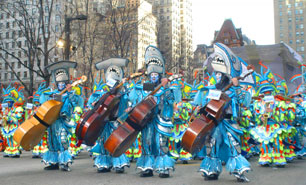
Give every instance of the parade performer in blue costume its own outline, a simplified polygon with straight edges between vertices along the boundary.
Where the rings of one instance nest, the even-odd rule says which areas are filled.
[[[303,156],[306,156],[306,145],[305,141],[306,133],[306,98],[305,93],[302,88],[301,89],[302,83],[300,83],[295,91],[296,92],[289,97],[292,97],[294,102],[296,106],[296,118],[293,122],[294,127],[296,128],[297,132],[294,138],[293,142],[295,142],[296,147],[297,145],[298,150],[295,151],[298,159],[302,159]],[[302,74],[295,74],[290,80],[291,84],[292,83],[296,80],[300,79],[303,82],[302,80],[303,76]],[[302,70],[304,69],[305,71],[305,65],[301,65]]]
[[[76,67],[77,63],[68,61],[60,61],[46,66],[47,70],[51,73],[57,88],[53,91],[44,93],[43,92],[40,98],[40,103],[42,104],[47,101],[53,99],[63,102],[60,112],[60,116],[48,129],[48,144],[49,150],[43,156],[43,162],[50,166],[48,166],[43,169],[48,170],[55,170],[61,168],[62,171],[71,171],[68,164],[73,162],[72,157],[68,150],[69,144],[67,136],[68,136],[69,130],[70,125],[69,125],[74,107],[79,106],[78,103],[81,102],[80,99],[71,89],[64,93],[63,95],[59,96],[59,93],[67,87],[71,86],[69,83],[69,69]]]
[[[237,121],[239,114],[239,102],[241,91],[237,77],[247,72],[246,63],[232,53],[230,49],[224,45],[217,42],[214,46],[214,52],[205,63],[204,66],[208,66],[208,70],[213,70],[216,75],[216,84],[202,88],[197,94],[194,99],[194,104],[203,107],[208,103],[212,92],[219,92],[232,82],[234,86],[233,86],[225,92],[231,99],[227,108],[223,111],[224,119],[220,120],[217,125],[206,138],[205,144],[206,142],[207,155],[202,162],[199,171],[203,173],[205,180],[217,180],[222,170],[222,166],[221,161],[225,161],[227,170],[236,177],[238,181],[244,182],[248,180],[244,174],[250,170],[250,164],[240,153],[240,137],[243,133],[239,128]],[[245,80],[253,83],[252,78],[247,77]]]
[[[298,159],[302,159],[303,156],[306,156],[306,145],[305,141],[306,133],[306,99],[304,94],[302,93],[297,93],[292,96],[294,99],[295,104],[296,102],[296,118],[293,123],[297,131],[297,133],[294,137],[294,140],[295,144],[299,149],[300,150],[296,151],[296,155]]]
[[[251,158],[254,153],[252,150],[252,146],[249,142],[250,138],[250,130],[252,127],[253,126],[252,121],[253,116],[252,111],[250,107],[251,103],[251,96],[249,92],[244,90],[242,90],[242,93],[244,97],[244,101],[239,104],[241,105],[240,116],[239,125],[243,132],[243,136],[241,136],[241,154],[247,159]]]
[[[110,156],[109,152],[104,148],[104,144],[110,135],[117,126],[117,122],[115,122],[116,118],[122,115],[127,107],[127,101],[128,97],[127,96],[128,87],[121,91],[121,97],[119,105],[119,109],[117,115],[113,115],[114,117],[107,121],[103,130],[100,137],[98,138],[96,146],[91,151],[98,154],[95,159],[94,166],[97,167],[97,172],[101,173],[110,172],[113,167],[116,173],[124,173],[124,167],[130,167],[130,163],[129,160],[125,154],[123,154],[119,157],[114,157]],[[117,58],[112,58],[105,61],[100,62],[96,63],[96,68],[99,70],[104,70],[105,78],[107,83],[99,82],[100,86],[95,87],[95,91],[90,97],[88,103],[88,107],[93,107],[94,103],[98,101],[103,95],[115,87],[119,83],[123,80],[124,74],[124,67],[127,67],[129,60],[125,59]],[[126,87],[126,85],[123,86]]]
[[[173,125],[171,121],[173,114],[174,93],[172,89],[162,87],[154,96],[158,102],[152,118],[141,132],[142,153],[136,164],[137,168],[141,170],[141,177],[146,177],[153,176],[153,170],[159,173],[159,177],[163,178],[165,177],[169,177],[169,171],[174,169],[175,160],[171,158],[167,155],[168,151],[168,137],[172,135],[171,129]],[[145,54],[145,60],[149,81],[143,85],[137,84],[135,86],[129,95],[131,103],[130,106],[133,107],[150,93],[154,88],[160,84],[165,73],[165,61],[159,49],[153,46],[147,46]]]
[[[82,148],[82,147],[77,145],[77,137],[75,131],[76,131],[76,127],[83,113],[84,103],[84,99],[82,96],[83,89],[81,85],[77,85],[79,86],[72,87],[72,91],[73,90],[75,95],[77,95],[77,101],[74,102],[74,108],[70,122],[69,126],[69,134],[68,138],[69,144],[69,151],[72,156],[73,159],[78,155]],[[75,80],[80,80],[80,78],[79,78]]]
[[[140,131],[135,141],[131,147],[125,152],[126,155],[129,159],[131,161],[135,160],[136,162],[141,156],[142,151],[141,148],[141,133]],[[139,77],[141,78],[136,78],[135,80],[131,80],[129,84],[128,84],[130,89],[134,88],[134,87],[137,83],[138,85],[142,83],[143,77]],[[144,72],[141,70],[139,70],[139,72]]]
[[[24,101],[24,96],[22,92],[23,87],[22,86],[18,87],[17,83],[14,88],[10,85],[5,89],[3,89],[3,98],[2,107],[4,114],[5,124],[1,129],[2,136],[3,136],[6,141],[7,145],[6,149],[5,147],[4,155],[2,156],[7,157],[18,158],[20,157],[20,153],[19,146],[13,139],[14,134],[20,124],[24,122],[25,117],[25,112],[23,107]]]

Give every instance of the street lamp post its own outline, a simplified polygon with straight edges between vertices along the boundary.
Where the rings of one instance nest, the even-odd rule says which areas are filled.
[[[65,29],[64,27],[65,33],[65,37],[64,54],[64,58],[65,60],[69,60],[70,56],[70,46],[71,48],[70,42],[71,44],[70,37],[70,31],[71,33],[70,27],[70,23],[74,20],[87,20],[87,16],[83,15],[78,15],[75,17],[67,17],[65,14]]]

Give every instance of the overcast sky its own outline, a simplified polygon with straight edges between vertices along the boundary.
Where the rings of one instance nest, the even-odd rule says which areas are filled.
[[[247,35],[250,39],[255,40],[258,45],[275,44],[274,33],[274,15],[273,0],[192,0],[193,6],[193,30],[194,50],[197,44],[205,44],[209,45],[214,37],[214,31],[220,29],[225,19],[231,18],[236,28],[241,28],[243,34]]]

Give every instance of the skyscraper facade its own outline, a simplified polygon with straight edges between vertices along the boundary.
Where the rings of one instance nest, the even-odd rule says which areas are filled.
[[[287,44],[296,51],[304,58],[306,53],[305,48],[305,24],[306,26],[305,14],[306,0],[274,0],[274,4],[275,34],[275,42],[280,43],[282,42]]]
[[[156,17],[158,21],[157,32],[158,46],[161,50],[166,60],[167,70],[174,72],[178,72],[179,69],[186,67],[189,60],[193,55],[192,40],[192,0],[148,0],[153,6],[153,13]]]

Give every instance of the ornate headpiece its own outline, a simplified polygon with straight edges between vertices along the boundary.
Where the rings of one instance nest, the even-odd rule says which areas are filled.
[[[72,68],[76,68],[77,64],[76,62],[66,61],[58,61],[60,62],[53,63],[45,67],[48,71],[48,72],[52,74],[54,82],[65,82],[69,81],[69,69]]]
[[[127,67],[129,60],[128,59],[118,58],[110,58],[110,59],[103,61],[97,62],[95,65],[97,70],[104,70],[106,81],[112,80],[121,81],[124,76],[124,72],[123,67]]]
[[[24,87],[17,84],[15,84],[15,87],[13,87],[10,85],[5,89],[4,87],[3,90],[3,96],[2,94],[3,99],[2,103],[5,103],[19,105],[24,103],[24,95],[22,91]]]
[[[149,74],[153,72],[158,73],[164,76],[165,74],[165,62],[164,58],[161,53],[159,49],[157,47],[150,45],[146,48],[145,55],[145,61],[148,75]]]
[[[269,68],[262,64],[261,60],[259,63],[261,66],[261,74],[254,72],[254,76],[255,78],[256,84],[255,88],[256,92],[255,96],[258,96],[259,94],[263,94],[267,92],[277,92],[276,85],[276,81],[275,77],[272,72],[271,72]],[[264,67],[266,70],[265,72],[263,69]]]

